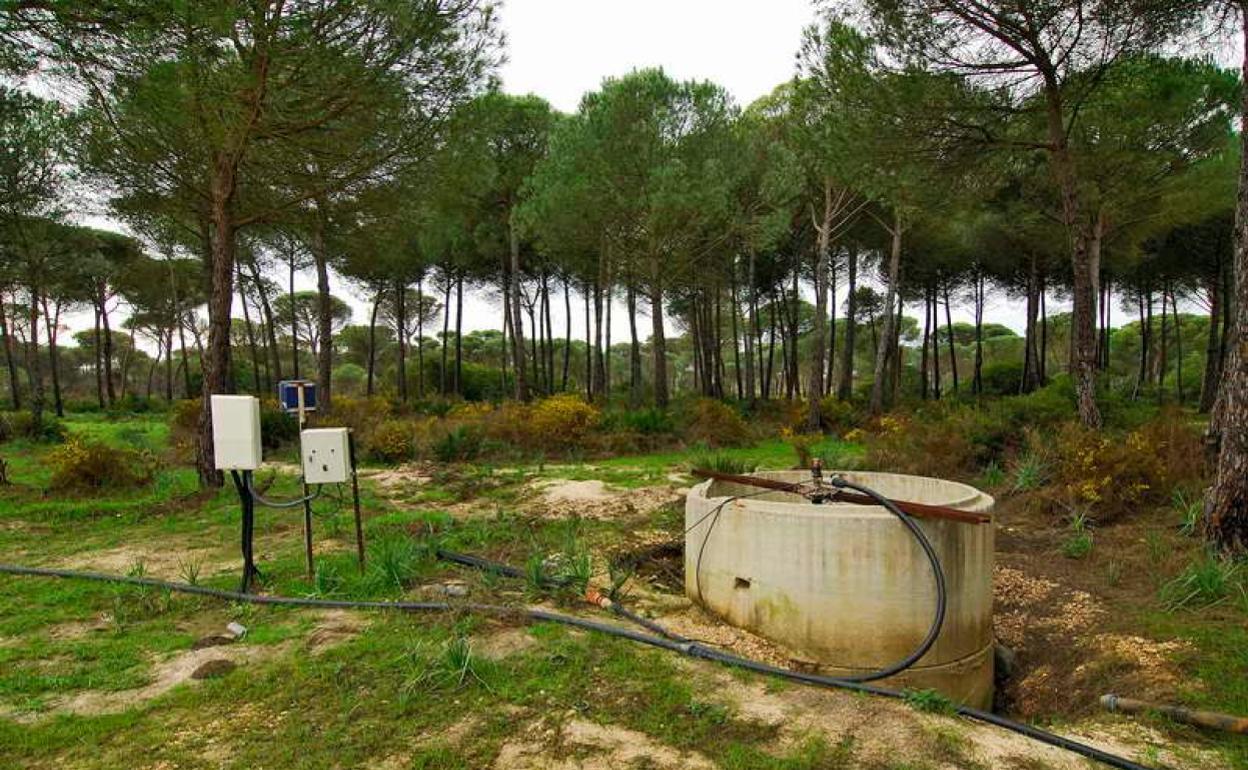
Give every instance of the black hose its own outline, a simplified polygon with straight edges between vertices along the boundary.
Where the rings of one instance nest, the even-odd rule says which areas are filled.
[[[143,577],[127,576],[71,570],[0,564],[0,573],[24,576],[52,577],[134,585],[246,603],[273,606],[312,607],[330,609],[361,609],[415,612],[445,612],[466,611],[554,623],[601,633],[694,657],[807,684],[836,689],[843,689],[899,699],[905,699],[906,693],[859,682],[792,671],[711,649],[694,642],[680,642],[574,616],[535,609],[471,603],[342,600],[258,595]],[[965,706],[955,706],[956,714],[1007,729],[1046,744],[1070,751],[1121,770],[1150,770],[1144,766],[1085,744],[984,711]]]
[[[524,579],[528,577],[523,570],[508,564],[472,555],[449,551],[444,549],[436,549],[435,554],[438,559],[474,568],[486,572],[512,578]],[[559,587],[568,585],[571,581],[566,577],[542,575],[540,582],[545,585]]]
[[[917,647],[905,658],[885,668],[865,674],[843,677],[846,681],[867,682],[886,678],[908,669],[924,656],[936,642],[944,623],[947,607],[947,589],[946,580],[939,557],[929,539],[918,524],[892,501],[870,488],[848,481],[840,476],[833,476],[829,482],[836,488],[848,488],[869,496],[900,520],[919,544],[927,558],[932,570],[935,584],[936,606],[932,621],[927,634]]]
[[[315,492],[312,494],[286,501],[274,501],[266,499],[258,492],[254,488],[251,482],[251,477],[249,473],[246,477],[248,493],[253,497],[255,501],[266,507],[276,509],[287,509],[301,506],[316,499],[321,495],[324,484],[318,484]]]

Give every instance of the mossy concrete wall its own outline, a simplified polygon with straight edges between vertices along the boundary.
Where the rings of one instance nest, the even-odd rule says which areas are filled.
[[[935,586],[929,563],[917,542],[892,514],[878,506],[841,503],[811,504],[802,496],[709,480],[693,488],[686,503],[685,579],[687,595],[730,622],[772,639],[819,664],[821,672],[832,675],[876,669],[905,658],[928,632],[935,608]],[[991,706],[993,685],[992,586],[994,524],[969,524],[933,519],[916,519],[940,556],[948,587],[947,617],[935,645],[909,671],[881,683],[889,687],[934,688],[957,701],[980,707]],[[969,486],[943,480],[887,473],[843,472],[845,477],[894,499],[941,505],[976,512],[991,512],[993,498]],[[810,481],[808,471],[758,473],[766,478],[792,482]],[[723,503],[718,514],[706,515]]]

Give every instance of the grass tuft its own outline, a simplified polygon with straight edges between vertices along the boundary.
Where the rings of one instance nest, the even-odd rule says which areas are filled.
[[[1248,588],[1245,584],[1241,563],[1206,554],[1186,568],[1180,575],[1163,585],[1160,592],[1161,605],[1168,613],[1183,609],[1197,609],[1215,606],[1232,599],[1237,599],[1248,608]]]

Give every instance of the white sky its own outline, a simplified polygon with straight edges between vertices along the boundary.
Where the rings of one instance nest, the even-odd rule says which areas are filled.
[[[815,20],[816,10],[810,0],[507,0],[501,10],[501,22],[507,37],[507,60],[500,73],[505,92],[540,95],[561,111],[574,112],[583,93],[596,89],[605,77],[622,75],[636,68],[660,66],[677,79],[707,79],[722,85],[744,106],[791,78],[803,28]],[[466,330],[500,327],[500,310],[496,302],[474,294],[468,298],[465,314]],[[1023,304],[1001,296],[990,297],[986,318],[1022,330]],[[367,307],[338,280],[333,290],[353,305],[355,324],[367,321]],[[628,328],[623,306],[617,305],[612,314],[612,342],[627,340]],[[573,334],[584,338],[583,314],[574,297]],[[553,302],[556,330],[563,329],[562,300]],[[315,281],[309,270],[298,282],[299,289],[313,289]],[[96,226],[109,226],[106,216],[83,216]],[[957,320],[970,320],[969,308],[954,308]],[[86,315],[68,320],[78,329],[91,321]],[[1064,304],[1050,298],[1049,313],[1067,309]],[[1114,307],[1115,323],[1122,321],[1120,309]],[[843,276],[837,308],[844,299]],[[1219,51],[1218,59],[1234,58]]]

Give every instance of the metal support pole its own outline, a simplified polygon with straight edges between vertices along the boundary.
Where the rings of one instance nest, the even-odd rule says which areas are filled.
[[[312,509],[308,486],[305,478],[301,475],[304,516],[304,534],[307,577],[312,580],[315,576],[312,536]],[[298,405],[298,417],[300,437],[299,442],[300,464],[302,468],[303,460],[302,433],[306,422],[305,395],[304,384],[300,383],[297,387]]]
[[[356,459],[356,449],[353,431],[348,430],[349,452],[355,528],[357,544],[358,565],[361,573],[365,571],[365,545],[362,524],[362,519]]]

